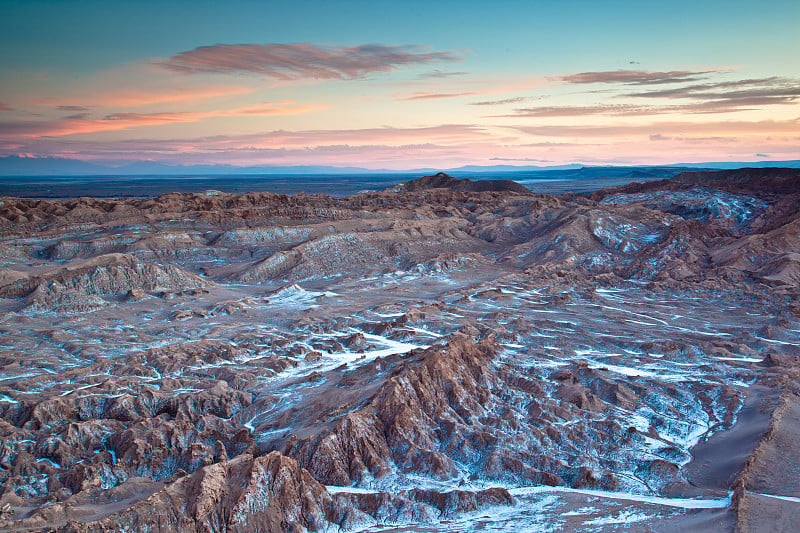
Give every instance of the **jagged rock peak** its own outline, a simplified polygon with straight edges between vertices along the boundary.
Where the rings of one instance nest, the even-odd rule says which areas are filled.
[[[519,194],[532,194],[530,190],[518,183],[511,180],[479,180],[475,181],[467,178],[457,178],[442,172],[436,174],[401,183],[399,189],[404,192],[408,192],[443,188],[455,191],[470,192],[511,192]]]

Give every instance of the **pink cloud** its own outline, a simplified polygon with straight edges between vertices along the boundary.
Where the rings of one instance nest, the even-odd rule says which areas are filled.
[[[17,136],[23,137],[62,136],[83,133],[88,133],[123,130],[135,127],[161,124],[175,122],[184,122],[196,120],[191,113],[151,113],[147,114],[131,113],[116,113],[107,115],[101,118],[89,118],[86,113],[62,119],[42,121],[30,121],[0,122],[0,138],[5,138]]]
[[[424,142],[447,143],[459,143],[473,140],[494,138],[490,132],[481,126],[458,124],[447,124],[435,126],[410,128],[385,127],[344,130],[275,131],[266,133],[238,136],[222,136],[206,140],[217,143],[221,146],[237,145],[302,147],[320,145],[351,144],[400,144]]]
[[[540,117],[545,116],[566,116],[592,114],[619,115],[626,114],[703,113],[722,113],[757,110],[765,106],[794,104],[800,97],[800,88],[796,79],[777,76],[746,79],[712,81],[712,74],[720,71],[716,70],[655,72],[634,70],[625,70],[581,73],[557,78],[571,84],[613,84],[625,86],[637,86],[637,92],[616,95],[616,97],[659,99],[681,99],[689,102],[678,106],[640,106],[596,105],[584,107],[548,107],[517,110],[514,116]]]
[[[409,101],[422,100],[436,99],[451,98],[475,95],[477,93],[471,92],[447,93],[421,92],[417,92],[410,95],[396,95],[395,97],[401,100]]]
[[[438,149],[460,150],[480,144],[494,143],[497,139],[481,127],[470,125],[453,124],[415,128],[373,128],[348,130],[274,131],[257,134],[217,136],[170,140],[158,139],[90,140],[46,137],[30,138],[24,141],[24,146],[14,143],[17,151],[24,149],[32,153],[47,153],[95,159],[104,158],[136,159],[143,157],[186,157],[219,161],[251,160],[255,157],[276,157],[280,154],[290,153],[299,156],[312,150],[320,158],[325,152],[341,154],[350,150],[354,153],[363,150],[388,153],[401,147],[405,153],[411,153],[412,147],[417,146],[423,151]],[[119,117],[119,119],[136,120],[145,117]]]
[[[168,103],[180,103],[200,101],[209,99],[247,94],[255,92],[256,88],[241,86],[225,85],[202,87],[174,87],[157,90],[136,88],[115,89],[104,92],[94,92],[90,91],[77,97],[50,97],[27,100],[27,104],[54,106],[61,108],[84,108],[92,107],[99,108],[130,107]]]
[[[175,123],[195,122],[212,117],[263,115],[288,115],[304,113],[325,109],[325,105],[295,105],[289,101],[281,102],[265,102],[260,106],[197,112],[192,111],[151,113],[122,112],[107,114],[101,117],[94,118],[88,113],[81,113],[60,119],[41,121],[12,121],[0,122],[0,138],[19,136],[27,137],[56,136],[64,136],[82,133],[92,133],[125,130],[138,127]]]
[[[458,72],[444,71],[438,69],[428,72],[423,73],[417,76],[417,78],[422,80],[427,79],[445,79],[454,77],[458,77],[467,75],[469,73],[460,71]]]
[[[800,118],[781,121],[770,120],[749,122],[745,121],[695,122],[676,121],[672,122],[658,122],[641,125],[555,125],[533,126],[516,126],[512,128],[533,136],[550,137],[607,138],[642,135],[651,135],[657,133],[671,135],[680,135],[687,134],[707,136],[713,136],[718,135],[727,137],[754,134],[761,134],[796,133],[800,127]]]
[[[515,109],[513,113],[500,115],[492,115],[492,117],[514,118],[529,117],[567,117],[593,115],[621,115],[630,116],[658,114],[659,111],[648,106],[643,106],[623,105],[617,104],[612,105],[572,106],[545,106]]]
[[[496,100],[483,101],[473,102],[469,105],[482,106],[489,106],[510,104],[517,103],[521,103],[529,98],[523,97],[513,97],[511,98]]]
[[[57,108],[59,111],[74,112],[78,113],[83,112],[87,112],[91,110],[90,107],[74,105],[58,105]]]
[[[649,136],[651,141],[675,141],[689,143],[732,143],[737,141],[737,138],[733,137],[711,136],[713,137],[695,137],[673,136],[668,136],[661,134],[654,134]]]
[[[2,102],[0,102],[0,111],[12,111],[13,109],[9,107]]]
[[[754,110],[766,105],[787,104],[792,104],[797,97],[754,97],[752,98],[735,98],[695,102],[677,105],[644,105],[622,104],[598,104],[586,106],[545,106],[514,109],[512,113],[497,115],[490,115],[489,118],[533,118],[556,117],[580,117],[590,115],[621,116],[652,116],[672,114],[677,115],[700,114],[720,114]]]
[[[379,72],[387,72],[402,66],[447,61],[454,61],[459,59],[453,52],[427,51],[418,45],[394,46],[371,44],[346,47],[321,45],[312,43],[290,44],[220,44],[200,47],[174,55],[157,64],[172,71],[187,74],[210,73],[253,73],[283,80],[293,80],[306,78],[323,79],[352,79]]]
[[[293,105],[295,102],[287,101],[281,102],[264,102],[259,106],[245,107],[219,113],[223,116],[238,115],[288,115],[304,113],[325,109],[327,106],[319,105]]]
[[[655,164],[735,158],[746,160],[747,155],[759,152],[783,155],[787,159],[799,158],[797,131],[798,120],[783,121],[695,123],[681,122],[663,122],[647,125],[573,126],[569,129],[509,128],[514,134],[504,135],[503,129],[487,128],[472,124],[449,124],[411,128],[367,128],[348,130],[328,130],[272,131],[254,134],[209,136],[178,139],[85,139],[78,137],[37,137],[9,136],[5,141],[0,137],[0,154],[27,153],[103,161],[133,161],[145,159],[171,164],[294,165],[310,164],[360,166],[371,168],[407,168],[435,166],[445,167],[466,164],[487,164],[504,159],[517,161],[542,160],[555,163],[651,163]],[[107,122],[185,119],[180,116],[118,115]],[[272,103],[287,106],[292,103]]]
[[[220,150],[214,150],[204,147],[175,144],[171,146],[153,147],[149,150],[132,152],[125,150],[125,145],[109,146],[90,152],[79,146],[61,146],[58,152],[48,152],[52,155],[90,160],[135,161],[145,159],[172,164],[297,165],[319,164],[349,166],[353,165],[377,168],[394,168],[399,169],[417,166],[428,166],[447,161],[453,166],[484,159],[478,153],[494,148],[487,143],[479,147],[471,144],[455,145],[445,145],[428,142],[392,145],[374,144],[349,145],[343,144],[302,147],[279,147],[275,148],[244,146]]]

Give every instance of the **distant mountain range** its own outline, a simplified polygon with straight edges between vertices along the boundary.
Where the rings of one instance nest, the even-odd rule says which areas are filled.
[[[106,165],[65,158],[30,158],[11,156],[0,158],[0,176],[94,176],[199,175],[306,174],[326,174],[330,175],[345,174],[416,174],[433,173],[439,171],[477,173],[562,171],[589,168],[624,168],[646,172],[652,168],[733,169],[747,167],[761,168],[768,167],[777,167],[800,168],[800,160],[783,161],[683,163],[656,166],[638,165],[609,167],[572,164],[555,166],[469,165],[449,169],[429,168],[422,168],[399,171],[384,169],[369,169],[358,167],[340,167],[315,165],[303,166],[247,166],[243,167],[230,165],[169,165],[157,162],[143,161],[118,166]]]

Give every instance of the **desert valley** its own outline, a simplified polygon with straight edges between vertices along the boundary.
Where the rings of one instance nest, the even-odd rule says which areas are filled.
[[[800,171],[768,168],[681,174],[673,179],[621,186],[584,194],[541,195],[511,181],[461,180],[440,173],[383,190],[349,196],[205,193],[167,194],[154,198],[36,200],[2,197],[0,208],[0,531],[370,531],[788,531],[800,518],[800,457],[795,449],[800,433]]]

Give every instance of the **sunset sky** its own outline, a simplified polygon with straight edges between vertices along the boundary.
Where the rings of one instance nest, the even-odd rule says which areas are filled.
[[[800,0],[735,1],[460,1],[126,2],[0,0],[0,156],[65,157],[111,164],[148,160],[172,164],[325,165],[396,169],[477,165],[639,164],[800,159]]]

